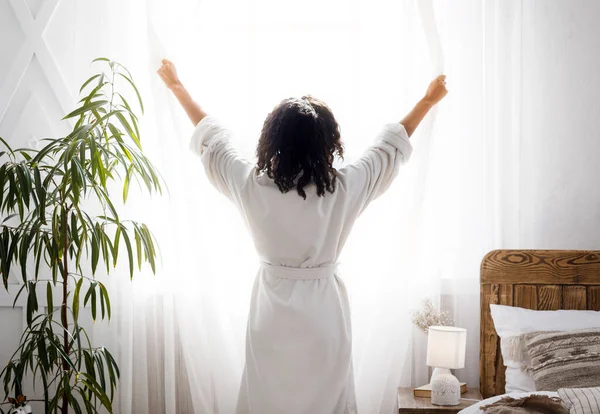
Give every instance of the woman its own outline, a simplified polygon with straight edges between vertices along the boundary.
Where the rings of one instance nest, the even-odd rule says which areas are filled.
[[[258,144],[256,165],[240,157],[229,141],[230,132],[194,102],[178,78],[174,64],[164,59],[158,73],[177,98],[196,128],[191,140],[191,149],[200,156],[210,182],[237,206],[250,229],[261,263],[253,288],[246,338],[246,362],[237,405],[237,413],[278,414],[335,414],[356,413],[351,347],[351,328],[348,295],[336,267],[336,261],[356,219],[367,206],[390,186],[401,164],[408,160],[412,149],[409,138],[430,109],[446,95],[445,76],[440,76],[431,82],[424,97],[402,121],[385,125],[372,145],[358,161],[338,169],[333,168],[334,157],[344,155],[337,121],[326,104],[310,96],[286,99],[274,108],[265,121]]]

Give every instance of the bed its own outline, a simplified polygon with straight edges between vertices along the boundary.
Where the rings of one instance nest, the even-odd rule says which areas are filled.
[[[536,310],[591,310],[600,311],[600,251],[544,250],[495,250],[486,255],[481,264],[480,295],[481,299],[480,348],[480,392],[485,400],[505,393],[505,369],[500,349],[500,340],[495,330],[489,304],[496,304]],[[480,413],[479,404],[463,411],[463,413]]]

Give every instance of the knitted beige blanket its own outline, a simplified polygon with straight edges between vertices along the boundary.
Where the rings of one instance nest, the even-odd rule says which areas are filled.
[[[534,394],[529,396],[516,399],[509,397],[505,397],[500,400],[488,405],[480,407],[487,414],[569,414],[569,410],[562,405],[560,398]]]

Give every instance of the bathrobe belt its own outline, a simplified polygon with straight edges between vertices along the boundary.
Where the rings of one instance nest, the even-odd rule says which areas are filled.
[[[268,273],[274,276],[287,279],[308,280],[323,279],[331,277],[335,274],[338,265],[337,263],[329,264],[317,267],[310,267],[304,268],[276,265],[262,261],[261,262],[261,267]]]

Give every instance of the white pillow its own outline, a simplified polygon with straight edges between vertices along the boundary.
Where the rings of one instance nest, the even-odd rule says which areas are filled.
[[[521,369],[522,362],[510,358],[511,354],[508,349],[508,338],[525,333],[539,331],[564,331],[600,327],[600,312],[594,311],[569,310],[539,311],[515,307],[491,304],[490,306],[491,314],[497,334],[501,339],[501,351],[506,371],[506,381],[505,392],[531,392],[536,390],[533,378],[527,371]]]
[[[569,409],[570,413],[579,414],[596,414],[600,412],[600,387],[593,388],[576,388],[568,389],[562,388],[557,391],[564,404]]]

